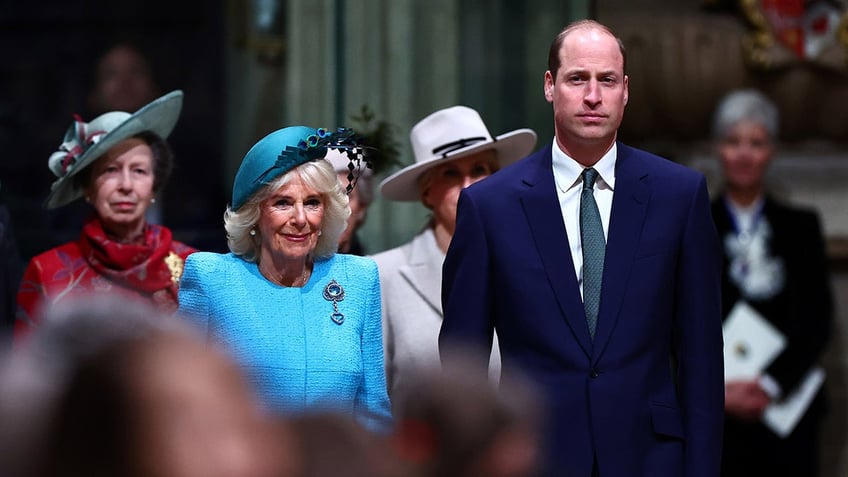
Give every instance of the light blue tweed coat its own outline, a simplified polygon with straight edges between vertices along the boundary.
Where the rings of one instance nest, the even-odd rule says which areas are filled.
[[[261,275],[256,264],[247,262],[232,254],[197,252],[186,261],[179,292],[180,313],[199,327],[212,340],[220,340],[240,363],[262,399],[271,410],[280,413],[297,413],[312,410],[334,410],[354,415],[371,430],[384,430],[390,426],[391,414],[385,379],[381,323],[381,300],[377,267],[370,258],[341,254],[315,262],[313,273],[303,288],[289,288],[274,284]],[[332,320],[333,302],[324,297],[324,289],[333,279],[344,289],[344,299],[337,302],[338,312],[345,316],[341,325]]]

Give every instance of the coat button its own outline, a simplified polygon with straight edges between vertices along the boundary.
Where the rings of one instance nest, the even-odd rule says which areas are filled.
[[[593,379],[597,378],[599,375],[598,371],[595,369],[593,367],[590,371],[590,377]]]

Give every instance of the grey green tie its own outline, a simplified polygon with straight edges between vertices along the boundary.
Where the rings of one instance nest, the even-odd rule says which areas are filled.
[[[605,238],[601,219],[593,193],[593,187],[599,173],[593,168],[586,168],[583,173],[583,185],[580,203],[580,227],[582,244],[583,264],[583,294],[584,308],[590,335],[594,339],[596,329],[598,314],[604,264],[605,246]]]

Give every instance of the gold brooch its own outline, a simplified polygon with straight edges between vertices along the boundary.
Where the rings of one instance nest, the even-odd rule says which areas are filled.
[[[180,279],[183,272],[184,264],[184,259],[179,256],[175,252],[171,251],[168,256],[164,259],[166,264],[170,271],[172,283],[178,283]]]

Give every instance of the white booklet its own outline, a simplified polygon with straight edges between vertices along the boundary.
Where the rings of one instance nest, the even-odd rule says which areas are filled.
[[[825,372],[821,367],[815,366],[807,373],[798,386],[784,399],[767,407],[762,418],[765,425],[781,437],[784,438],[790,434],[806,411],[825,379]]]
[[[745,302],[740,300],[731,311],[723,325],[725,381],[733,379],[756,379],[774,359],[782,352],[786,345],[786,339],[784,335],[753,308]]]
[[[749,305],[743,301],[738,301],[723,324],[724,347],[725,381],[733,379],[754,379],[760,376],[767,367],[786,347],[786,339],[783,334]],[[766,409],[762,418],[764,424],[783,439],[790,434],[806,411],[825,379],[825,372],[821,367],[815,366],[806,374],[799,385],[781,401],[770,404]]]

